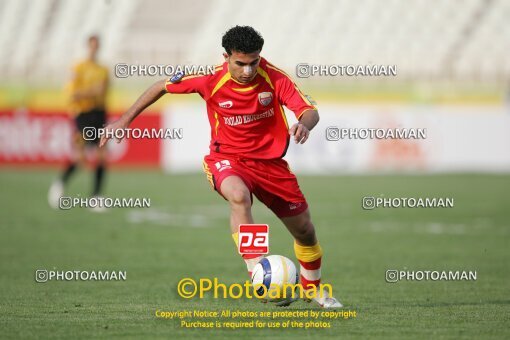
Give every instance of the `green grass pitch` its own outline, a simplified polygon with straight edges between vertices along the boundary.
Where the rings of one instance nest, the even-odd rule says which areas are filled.
[[[96,214],[84,209],[53,211],[47,206],[46,193],[55,171],[6,168],[0,170],[0,233],[0,338],[89,338],[93,337],[238,339],[267,337],[284,339],[365,338],[510,338],[510,224],[509,175],[365,176],[297,176],[309,203],[320,241],[325,253],[323,261],[323,280],[333,285],[335,294],[348,309],[357,311],[357,318],[332,320],[330,329],[184,329],[178,320],[164,320],[155,317],[155,310],[225,310],[276,311],[278,307],[246,299],[241,300],[204,298],[186,300],[178,296],[176,286],[181,278],[217,277],[224,283],[244,282],[247,278],[244,264],[237,254],[229,233],[228,204],[210,189],[204,175],[166,175],[156,171],[116,171],[108,174],[105,194],[109,197],[146,197],[151,199],[151,209],[113,209],[103,214]],[[454,197],[456,207],[448,209],[381,209],[366,211],[361,208],[361,197],[381,195],[388,197]],[[34,274],[36,269],[79,270],[127,270],[127,280],[119,282],[63,281],[35,283]],[[477,281],[432,281],[385,283],[385,273],[387,269],[414,270],[477,270]],[[253,213],[257,222],[270,224],[270,253],[285,255],[294,260],[291,237],[278,220],[264,207],[256,202]],[[89,193],[91,174],[82,171],[72,181],[68,192],[73,196]],[[286,310],[319,308],[299,300]]]

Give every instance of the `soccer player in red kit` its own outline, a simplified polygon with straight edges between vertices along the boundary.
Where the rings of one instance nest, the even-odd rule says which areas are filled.
[[[280,218],[294,238],[294,250],[300,265],[300,280],[304,288],[320,285],[322,250],[317,239],[306,200],[299,187],[296,177],[290,170],[286,161],[282,159],[286,153],[291,137],[295,143],[305,143],[311,130],[320,121],[317,109],[302,93],[288,75],[260,56],[264,41],[260,34],[249,26],[235,26],[225,33],[222,40],[225,62],[216,68],[214,74],[198,75],[175,75],[167,81],[158,81],[147,90],[119,120],[108,125],[107,130],[125,129],[146,108],[167,93],[181,94],[188,93],[197,93],[205,100],[211,131],[210,153],[204,159],[203,167],[209,181],[214,189],[229,202],[231,210],[230,223],[233,240],[237,243],[239,224],[254,224],[251,210],[253,194]],[[326,296],[313,298],[321,306],[327,308],[343,307],[333,296]],[[243,258],[250,273],[262,256],[245,254]],[[293,111],[298,121],[289,128],[282,105]],[[108,134],[101,139],[101,146],[107,141]]]

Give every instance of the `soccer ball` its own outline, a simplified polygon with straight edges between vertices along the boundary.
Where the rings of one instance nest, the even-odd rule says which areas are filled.
[[[263,296],[265,291],[268,292],[263,300],[275,303],[279,306],[286,306],[295,301],[298,294],[295,294],[293,299],[293,288],[299,281],[296,267],[290,259],[280,255],[271,255],[261,259],[256,265],[253,270],[251,279],[253,287],[257,288],[256,293],[257,296]]]

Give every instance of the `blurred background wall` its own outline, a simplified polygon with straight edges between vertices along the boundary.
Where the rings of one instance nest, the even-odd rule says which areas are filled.
[[[139,76],[115,78],[115,64],[217,64],[222,62],[221,36],[232,25],[251,25],[264,35],[265,43],[262,55],[291,75],[303,91],[316,99],[322,119],[309,143],[299,149],[291,145],[287,158],[295,169],[312,173],[351,172],[508,172],[510,168],[510,89],[510,24],[510,2],[503,0],[427,1],[422,0],[256,1],[194,0],[180,1],[146,0],[37,0],[0,0],[0,165],[52,166],[65,161],[69,154],[71,125],[67,117],[67,103],[63,88],[69,77],[72,64],[85,56],[86,39],[91,34],[101,35],[100,61],[111,68],[112,88],[109,95],[108,108],[112,118],[122,113],[147,86],[162,77]],[[175,127],[184,129],[183,140],[147,141],[127,141],[110,147],[110,162],[117,165],[161,167],[172,172],[200,171],[202,155],[207,152],[208,132],[205,107],[198,96],[168,96],[146,112],[136,123],[138,127]],[[427,129],[426,140],[354,140],[326,141],[325,132],[328,126],[369,128],[382,127],[410,127]],[[296,78],[296,65],[301,63],[329,65],[366,64],[397,65],[398,75],[390,77],[318,76]]]

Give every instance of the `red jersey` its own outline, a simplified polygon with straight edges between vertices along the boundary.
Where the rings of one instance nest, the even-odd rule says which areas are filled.
[[[179,94],[186,93],[197,93],[205,100],[211,132],[210,152],[215,153],[239,156],[252,159],[269,159],[282,158],[286,153],[290,139],[288,125],[282,105],[293,111],[298,120],[305,111],[316,107],[304,96],[288,75],[262,58],[255,77],[249,84],[241,84],[232,78],[226,62],[216,68],[214,74],[185,76],[172,82],[172,77],[165,85],[167,92]]]

